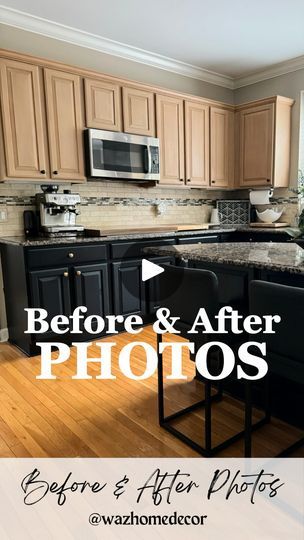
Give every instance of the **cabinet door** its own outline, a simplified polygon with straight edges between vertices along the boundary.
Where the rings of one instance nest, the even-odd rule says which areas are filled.
[[[43,127],[42,92],[38,67],[29,64],[2,59],[0,63],[1,95],[1,99],[3,126],[3,132],[6,162],[6,176],[10,178],[25,178],[42,180],[46,177],[47,165],[47,152]]]
[[[239,148],[240,170],[240,186],[268,185],[272,184],[273,166],[274,134],[274,104],[265,105],[253,107],[246,109],[240,111],[240,144]]]
[[[84,171],[83,125],[82,99],[81,92],[81,80],[79,76],[63,72],[50,69],[45,69],[45,85],[48,126],[50,156],[51,170],[51,177],[59,182],[62,180],[78,181],[85,180]]]
[[[57,315],[71,315],[71,302],[70,295],[69,274],[67,266],[61,268],[33,271],[29,272],[30,292],[30,297],[31,307],[36,308],[42,308],[48,311],[48,315],[47,319],[49,322],[51,318]]]
[[[113,279],[114,311],[115,315],[144,314],[146,310],[145,291],[145,285],[142,281],[141,276],[142,259],[132,260],[134,261],[112,263]]]
[[[155,116],[154,95],[153,93],[129,87],[123,87],[123,108],[124,130],[125,132],[142,135],[155,136]]]
[[[183,100],[170,96],[156,95],[157,135],[160,140],[160,184],[178,185],[184,182],[185,178],[184,163],[184,136],[183,113]]]
[[[88,316],[96,314],[104,317],[110,313],[109,290],[108,269],[108,265],[105,263],[99,264],[74,267],[75,282],[76,300],[76,306],[85,306],[88,310],[86,315]]]
[[[185,125],[186,147],[186,183],[192,186],[204,187],[209,185],[209,106],[202,104],[185,101]]]
[[[210,120],[210,150],[211,172],[210,180],[213,187],[232,187],[234,180],[234,112],[232,111],[211,107]]]
[[[121,89],[119,85],[106,81],[95,79],[85,79],[85,95],[86,123],[87,127],[99,129],[104,129],[114,131],[122,131],[121,112]]]

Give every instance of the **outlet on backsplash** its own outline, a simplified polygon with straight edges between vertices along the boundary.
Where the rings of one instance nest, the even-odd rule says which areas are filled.
[[[7,222],[8,218],[7,210],[6,207],[2,208],[0,210],[0,222]]]

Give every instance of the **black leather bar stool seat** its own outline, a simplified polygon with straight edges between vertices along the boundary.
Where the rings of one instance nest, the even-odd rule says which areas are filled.
[[[286,384],[290,381],[304,386],[304,364],[303,341],[304,306],[304,289],[295,287],[261,281],[253,281],[250,285],[250,312],[255,315],[280,315],[281,321],[276,327],[276,334],[265,334],[259,335],[258,340],[266,342],[268,370],[268,380],[274,374],[285,380]],[[246,450],[246,456],[251,456],[251,401],[250,397],[246,401],[246,424],[245,428],[246,434],[245,440]],[[304,444],[304,437],[285,449],[276,457],[285,457]],[[268,419],[271,420],[271,399]],[[302,410],[304,412],[304,398]]]
[[[220,336],[214,333],[214,338],[207,334],[191,334],[187,333],[193,325],[197,313],[200,308],[205,308],[211,324],[218,313],[219,307],[218,280],[216,275],[211,271],[166,265],[162,265],[166,270],[158,277],[161,306],[169,309],[172,316],[180,317],[180,321],[176,322],[174,326],[180,332],[180,336],[195,343],[195,350],[205,343],[212,341],[221,341],[228,344],[234,340],[236,336],[227,334]],[[162,354],[158,352],[158,394],[159,424],[168,431],[197,451],[202,455],[207,457],[212,456],[243,437],[245,432],[243,430],[232,436],[216,446],[212,446],[212,422],[211,407],[213,402],[223,399],[222,385],[218,384],[216,393],[212,394],[212,381],[204,378],[199,379],[205,384],[205,398],[166,417],[164,407],[163,361]],[[199,444],[180,431],[172,422],[177,419],[199,409],[204,408],[204,418],[202,428],[205,435],[205,447]],[[220,362],[218,351],[210,352],[210,361]],[[265,419],[262,419],[251,428],[255,429],[264,423]],[[158,334],[158,347],[162,340],[162,335]],[[167,297],[167,291],[174,292]],[[229,425],[229,417],[226,421]]]

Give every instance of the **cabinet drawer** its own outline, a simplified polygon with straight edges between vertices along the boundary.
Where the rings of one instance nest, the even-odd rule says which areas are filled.
[[[187,236],[188,237],[179,238],[178,243],[181,244],[189,244],[204,243],[208,243],[219,242],[220,240],[220,236],[216,234],[211,234],[209,235],[195,236],[191,237]]]
[[[146,247],[156,246],[171,245],[175,244],[175,239],[161,239],[159,240],[148,240],[144,241],[132,242],[122,242],[111,244],[111,255],[112,259],[118,259],[138,257],[145,257],[142,250]]]
[[[54,266],[71,263],[71,264],[80,263],[85,263],[94,261],[98,262],[107,259],[107,245],[80,246],[70,245],[72,246],[50,248],[48,247],[34,248],[27,251],[28,268],[33,268],[50,266]]]

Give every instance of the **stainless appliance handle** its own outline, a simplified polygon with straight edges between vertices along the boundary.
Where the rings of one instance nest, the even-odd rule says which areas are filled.
[[[151,149],[150,145],[147,146],[148,160],[148,174],[151,173],[152,166],[152,162]]]

